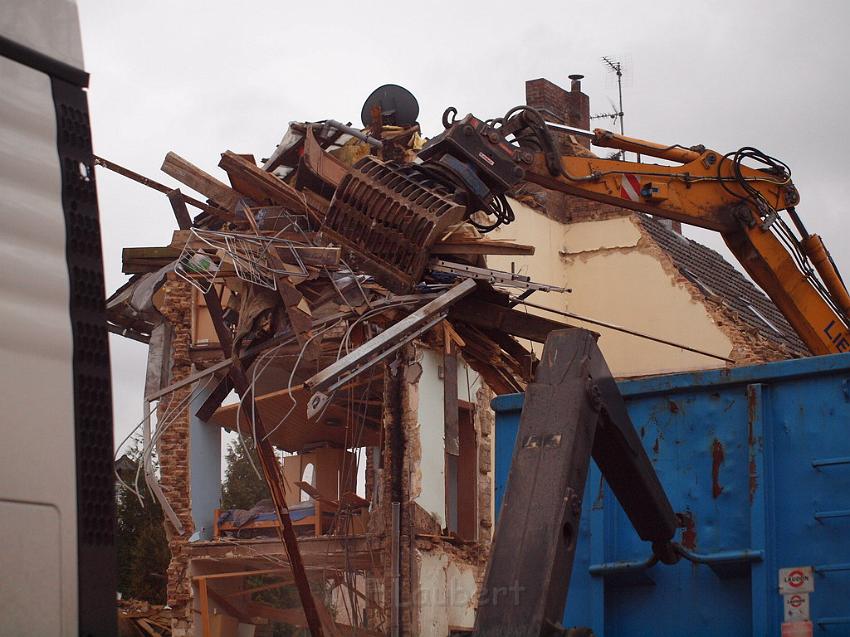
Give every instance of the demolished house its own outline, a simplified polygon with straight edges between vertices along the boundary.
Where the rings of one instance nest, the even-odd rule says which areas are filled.
[[[547,334],[593,317],[632,324],[601,290],[578,289],[572,273],[609,253],[650,255],[667,279],[669,299],[685,293],[718,331],[717,339],[683,351],[676,340],[649,343],[683,357],[658,362],[652,349],[638,355],[640,366],[612,366],[621,377],[802,355],[805,348],[770,302],[722,259],[661,222],[601,204],[545,195],[542,189],[521,183],[508,205],[473,214],[439,176],[417,167],[424,141],[406,95],[391,88],[377,108],[365,109],[364,131],[336,122],[294,123],[268,159],[226,151],[219,162],[229,185],[170,152],[161,170],[203,197],[199,200],[98,158],[97,162],[165,193],[178,223],[170,246],[125,248],[122,270],[132,278],[108,300],[111,331],[149,343],[145,398],[157,417],[143,426],[145,446],[141,472],[163,506],[172,559],[167,573],[173,636],[267,634],[270,622],[320,629],[323,634],[440,635],[471,630],[493,528],[491,398],[526,389]],[[272,498],[248,510],[220,510],[221,429],[255,441]],[[529,103],[557,121],[586,127],[587,98],[575,83],[571,92],[529,82]],[[257,601],[257,592],[286,588],[298,591],[288,605]],[[612,352],[621,344],[610,324],[595,324]],[[561,153],[587,152],[576,139],[560,136]],[[500,226],[513,204],[519,223]],[[722,283],[708,277],[722,268]],[[645,342],[634,332],[622,338]]]
[[[681,224],[525,183],[516,194],[515,211],[522,222],[498,227],[489,236],[536,245],[534,255],[489,257],[488,266],[499,269],[513,269],[536,280],[552,282],[568,281],[573,291],[568,295],[539,295],[534,304],[569,313],[571,323],[599,332],[599,343],[614,374],[622,378],[714,368],[728,360],[737,365],[762,363],[812,354],[773,302],[737,269],[716,252],[682,235]],[[545,113],[553,121],[586,130],[591,126],[588,98],[581,90],[580,76],[575,76],[568,91],[543,78],[526,82],[526,103]],[[606,327],[606,321],[697,348],[701,353],[660,343]],[[563,152],[579,152],[581,138],[564,141]],[[558,315],[528,306],[528,311],[551,317]],[[583,322],[582,318],[600,319],[602,322]]]

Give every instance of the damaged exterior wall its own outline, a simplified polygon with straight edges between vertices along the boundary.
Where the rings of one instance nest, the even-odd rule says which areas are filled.
[[[538,280],[572,287],[572,295],[538,295],[537,303],[614,323],[653,335],[659,336],[741,362],[765,361],[784,357],[784,353],[760,342],[715,303],[710,302],[693,283],[680,274],[669,258],[653,241],[634,215],[624,212],[620,217],[564,224],[518,203],[517,215],[520,221],[494,231],[494,237],[536,242],[537,253],[530,257],[490,257],[490,267],[510,269],[512,261],[517,270]],[[600,344],[614,375],[623,377],[713,368],[723,365],[718,360],[588,324],[589,329],[601,333]],[[545,316],[544,311],[528,309]]]
[[[492,418],[489,402],[493,395],[476,372],[471,370],[460,357],[458,363],[457,388],[459,400],[474,404],[474,424],[477,447],[477,482],[475,486],[477,498],[477,537],[459,546],[437,541],[419,541],[413,553],[414,568],[416,617],[413,634],[441,636],[448,634],[449,629],[470,629],[474,623],[474,611],[478,585],[482,578],[492,524],[490,458]],[[417,361],[422,370],[416,388],[410,391],[418,394],[417,418],[406,431],[409,440],[420,442],[411,444],[411,451],[419,449],[420,459],[413,458],[410,497],[444,527],[447,507],[445,436],[442,408],[444,390],[441,353],[432,349],[417,346]]]
[[[493,394],[476,373],[458,358],[458,398],[475,406],[473,424],[476,433],[478,470],[476,476],[478,526],[476,539],[450,543],[443,534],[446,523],[446,475],[443,410],[443,386],[441,353],[420,343],[405,346],[398,370],[401,379],[398,412],[393,409],[392,388],[388,393],[388,407],[385,420],[385,441],[392,441],[392,427],[397,418],[403,434],[401,477],[400,598],[401,634],[444,637],[451,628],[471,628],[474,622],[474,610],[478,587],[482,578],[492,530],[491,445],[493,414],[488,406]],[[383,613],[373,613],[373,619],[390,616],[392,577],[390,565],[391,534],[392,469],[398,447],[384,443],[383,467],[376,475],[381,495],[370,519],[370,532],[382,538],[385,568],[382,582],[369,583],[369,594],[383,601]],[[390,387],[396,381],[390,377]]]
[[[726,357],[732,352],[732,342],[689,288],[689,282],[664,264],[660,250],[654,250],[635,219],[629,214],[605,220],[564,224],[518,203],[519,222],[499,229],[493,233],[496,237],[530,241],[536,237],[537,254],[529,257],[490,257],[490,266],[509,270],[513,261],[517,270],[535,279],[572,288],[572,293],[565,295],[538,295],[534,302],[553,308],[607,321],[679,342]],[[621,377],[718,367],[717,360],[597,326],[585,326],[601,334],[599,343],[614,374]],[[530,312],[548,315],[543,311],[529,308]]]
[[[783,317],[774,315],[775,306],[744,280],[725,285],[718,296],[695,284],[671,256],[677,254],[689,263],[702,261],[702,265],[730,279],[740,278],[719,255],[682,237],[680,223],[662,220],[646,221],[625,209],[545,189],[532,184],[524,184],[514,191],[517,222],[497,228],[490,236],[536,245],[536,253],[529,257],[488,257],[488,267],[521,272],[537,281],[573,288],[572,295],[535,294],[534,303],[616,324],[735,360],[735,364],[763,362],[808,354]],[[614,375],[624,377],[722,367],[722,361],[593,325],[585,326],[601,334],[600,346]],[[569,92],[544,78],[526,82],[526,102],[557,121],[586,130],[591,127],[587,98],[581,91],[580,76],[573,76]],[[771,314],[773,322],[782,323],[775,335],[770,323],[764,324],[756,312],[749,316],[747,306],[730,297],[738,293]],[[592,156],[582,141],[563,134],[560,139],[562,152],[569,155]],[[551,314],[527,307],[528,311],[549,317]]]
[[[410,389],[418,394],[417,404],[409,407],[417,409],[418,419],[415,426],[409,433],[412,440],[419,440],[418,458],[415,454],[411,461],[415,468],[411,477],[411,498],[435,517],[442,527],[446,527],[446,476],[444,423],[442,407],[444,400],[444,391],[441,356],[433,349],[417,349],[418,362],[422,370],[417,385]],[[479,375],[471,369],[460,359],[458,363],[457,388],[459,400],[474,403],[482,383]]]
[[[417,604],[419,608],[418,620],[414,634],[425,636],[447,636],[451,630],[473,627],[475,616],[477,581],[478,577],[476,565],[465,563],[442,551],[428,551],[416,550],[415,559],[419,574],[419,583]]]

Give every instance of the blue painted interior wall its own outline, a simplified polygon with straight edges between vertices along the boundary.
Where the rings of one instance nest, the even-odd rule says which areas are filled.
[[[195,395],[190,406],[190,465],[189,463],[192,513],[195,530],[191,541],[213,539],[214,521],[214,510],[220,506],[221,494],[221,443],[222,429],[217,425],[208,423],[198,418],[195,413],[209,396],[211,389],[203,389]]]

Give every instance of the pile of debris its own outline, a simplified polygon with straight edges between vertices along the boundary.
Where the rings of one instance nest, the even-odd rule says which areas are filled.
[[[171,635],[171,610],[165,606],[152,604],[144,600],[117,600],[119,637],[167,637]]]
[[[400,121],[378,107],[364,132],[333,121],[293,123],[272,155],[259,164],[253,156],[225,151],[219,163],[231,182],[226,184],[172,152],[167,154],[161,170],[206,198],[203,202],[102,159],[95,162],[167,194],[179,227],[168,246],[124,249],[122,270],[133,278],[107,301],[110,330],[150,344],[146,397],[150,402],[197,381],[210,389],[196,416],[209,421],[233,389],[242,399],[229,426],[255,440],[308,624],[326,623],[322,607],[313,605],[285,498],[286,489],[271,445],[297,452],[299,430],[346,447],[379,446],[388,394],[387,362],[415,338],[462,357],[497,394],[522,391],[533,376],[537,359],[521,341],[544,342],[550,331],[568,326],[513,308],[534,291],[566,291],[514,273],[487,269],[486,255],[531,255],[535,247],[485,238],[485,232],[514,217],[504,196],[492,197],[449,154],[435,155],[435,146],[424,144],[415,121]],[[196,373],[176,381],[168,378],[169,325],[160,312],[158,295],[165,282],[181,279],[194,287],[193,306],[209,313],[211,339],[196,338],[190,354]],[[144,474],[172,523],[181,528],[158,484],[150,460],[158,435],[145,431]],[[291,405],[270,422],[256,403],[259,395],[286,396]],[[457,434],[447,422],[446,453],[457,453]],[[283,426],[289,443],[274,437]],[[187,206],[201,210],[193,219]],[[473,181],[459,185],[457,175]]]

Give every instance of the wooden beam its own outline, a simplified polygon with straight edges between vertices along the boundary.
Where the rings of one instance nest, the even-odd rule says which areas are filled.
[[[233,387],[232,381],[228,371],[225,376],[219,380],[209,395],[196,412],[196,416],[202,421],[207,422],[220,407],[225,398],[229,395]],[[224,362],[230,363],[232,362],[228,357]]]
[[[200,608],[202,631],[202,637],[212,637],[209,610],[209,604],[207,582],[205,578],[198,581]]]
[[[257,165],[230,151],[226,151],[222,156],[219,166],[226,171],[232,180],[240,183],[240,189],[244,189],[246,195],[259,202],[267,201],[287,208],[298,213],[302,212],[317,221],[321,221],[324,215],[324,210],[317,210],[310,205],[304,194],[296,190],[272,174],[265,171]]]
[[[100,157],[94,156],[94,160],[95,164],[103,167],[167,195],[175,190],[170,187],[162,184]],[[205,203],[181,193],[181,196],[184,202],[218,217],[231,218],[227,211]]]
[[[431,255],[524,255],[529,256],[535,254],[535,246],[520,244],[507,241],[480,239],[452,239],[435,243],[430,249]]]
[[[125,247],[122,251],[122,260],[126,261],[131,260],[158,259],[173,260],[179,257],[181,250],[167,246],[151,246],[149,247]]]
[[[207,595],[211,598],[228,614],[242,622],[247,623],[251,623],[251,617],[246,613],[237,608],[222,595],[214,590],[207,588]]]
[[[176,189],[166,193],[166,195],[172,207],[178,226],[182,230],[186,230],[192,227],[192,220],[187,208],[185,200],[179,189]]]
[[[505,332],[519,338],[525,338],[540,343],[544,343],[548,334],[554,330],[571,328],[572,326],[532,314],[487,302],[474,299],[464,299],[452,307],[449,312],[449,318],[453,321],[461,321],[482,328]]]
[[[166,156],[162,165],[161,170],[183,184],[207,197],[229,211],[235,210],[236,206],[242,195],[214,177],[189,162],[173,152],[169,152]]]

